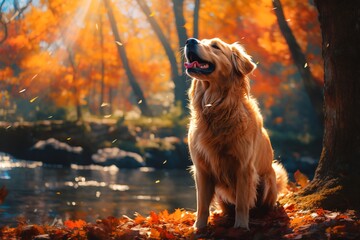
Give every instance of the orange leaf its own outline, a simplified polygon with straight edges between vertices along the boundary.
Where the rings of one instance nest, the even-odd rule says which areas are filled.
[[[141,224],[147,219],[140,214],[138,213],[135,214],[136,216],[134,220],[135,223],[137,224]]]
[[[71,229],[78,228],[78,229],[83,228],[86,224],[86,222],[82,220],[74,220],[76,221],[70,220],[66,220],[64,223],[65,226]]]
[[[296,183],[302,187],[303,188],[307,186],[309,182],[309,180],[307,176],[302,173],[298,170],[294,173],[294,176]]]
[[[157,229],[153,228],[151,228],[150,233],[150,237],[156,239],[160,239],[161,234],[160,233]]]
[[[172,214],[171,214],[174,220],[175,221],[179,221],[180,222],[182,215],[182,213],[181,209],[176,209],[174,213]]]

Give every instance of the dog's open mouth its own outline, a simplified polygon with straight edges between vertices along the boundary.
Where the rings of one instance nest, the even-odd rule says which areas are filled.
[[[195,52],[191,51],[186,51],[186,56],[187,62],[184,63],[185,68],[186,68],[188,73],[211,74],[213,72],[215,68],[214,64],[211,63],[200,58]]]

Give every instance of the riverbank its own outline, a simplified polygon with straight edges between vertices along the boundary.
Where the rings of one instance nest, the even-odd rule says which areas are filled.
[[[160,168],[187,168],[190,164],[188,153],[187,145],[184,140],[174,135],[172,129],[168,128],[154,131],[148,130],[144,130],[139,127],[129,127],[118,122],[114,121],[91,121],[85,122],[49,121],[13,123],[0,122],[0,151],[10,154],[16,158],[37,161],[41,161],[47,164],[52,164],[68,166],[71,164],[78,164],[83,165],[96,164],[105,166],[116,165],[122,168],[134,168],[146,166]]]

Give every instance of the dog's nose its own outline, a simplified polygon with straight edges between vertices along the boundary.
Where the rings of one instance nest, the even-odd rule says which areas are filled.
[[[195,38],[189,38],[188,40],[187,38],[186,45],[193,44],[198,44],[199,42],[200,41]]]

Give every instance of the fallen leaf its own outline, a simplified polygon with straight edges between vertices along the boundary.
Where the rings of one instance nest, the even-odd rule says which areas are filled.
[[[294,176],[296,183],[302,187],[303,188],[307,186],[309,182],[309,180],[307,176],[302,173],[298,170],[294,173]]]

